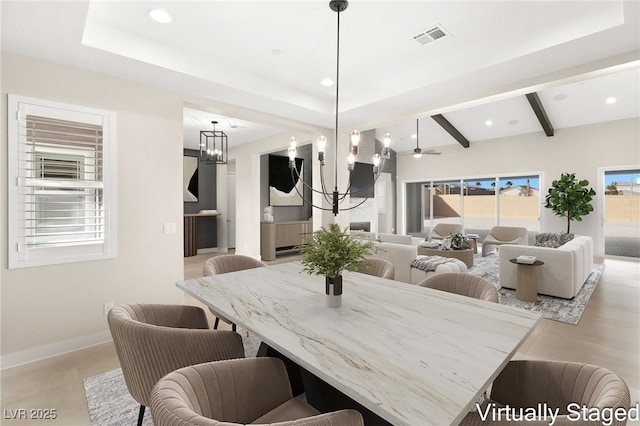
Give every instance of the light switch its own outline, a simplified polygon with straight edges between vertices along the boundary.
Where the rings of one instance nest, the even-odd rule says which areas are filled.
[[[176,224],[174,223],[164,223],[163,226],[163,231],[165,234],[170,233],[175,233],[176,231]]]

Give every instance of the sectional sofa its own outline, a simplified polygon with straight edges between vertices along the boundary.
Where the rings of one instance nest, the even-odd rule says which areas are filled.
[[[569,299],[575,297],[592,271],[594,247],[592,238],[588,236],[577,236],[557,248],[506,244],[499,247],[499,277],[501,286],[514,289],[516,285],[517,270],[519,266],[508,261],[521,255],[535,256],[537,260],[544,261],[544,265],[535,267],[537,287],[537,293]]]

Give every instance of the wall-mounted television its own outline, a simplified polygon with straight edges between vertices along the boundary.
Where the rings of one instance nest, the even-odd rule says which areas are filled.
[[[303,184],[301,178],[294,182],[292,178],[292,174],[289,165],[289,158],[287,157],[270,154],[268,167],[269,175],[269,204],[273,206],[302,206],[305,200],[298,194],[303,194]],[[297,174],[303,176],[303,158],[295,158],[295,162]]]
[[[354,168],[351,174],[351,185],[350,194],[351,198],[374,198],[374,189],[375,185],[373,183],[374,179],[373,164],[356,162],[354,164]]]

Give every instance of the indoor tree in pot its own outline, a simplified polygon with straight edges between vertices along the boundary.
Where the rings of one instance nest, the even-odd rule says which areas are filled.
[[[583,216],[587,215],[594,210],[591,202],[596,193],[592,188],[588,188],[589,180],[577,180],[574,173],[562,173],[560,180],[554,180],[545,199],[545,207],[552,209],[555,215],[563,217],[567,217],[567,233],[570,233],[570,225],[572,220],[581,221]]]
[[[346,231],[342,231],[338,224],[332,223],[326,228],[324,227],[310,235],[305,237],[302,244],[297,247],[301,250],[303,270],[308,273],[325,276],[326,283],[327,305],[332,308],[341,306],[342,284],[342,270],[355,271],[362,270],[365,257],[375,251],[375,246],[373,242],[356,240],[351,237]]]

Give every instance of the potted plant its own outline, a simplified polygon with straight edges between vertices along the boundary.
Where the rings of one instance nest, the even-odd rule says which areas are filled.
[[[326,276],[326,284],[327,304],[331,307],[337,307],[341,305],[342,283],[342,270],[355,271],[362,270],[365,257],[375,251],[375,244],[370,241],[361,241],[353,239],[347,232],[340,229],[339,225],[333,223],[304,238],[303,243],[297,247],[303,256],[301,262],[304,271],[311,274],[322,275]]]
[[[451,240],[451,248],[455,250],[459,250],[472,248],[471,247],[471,245],[467,237],[461,233],[451,233],[449,237]]]
[[[596,193],[592,188],[588,188],[589,180],[577,180],[574,173],[562,173],[560,180],[554,180],[545,199],[545,207],[552,209],[555,215],[567,218],[567,233],[570,233],[570,225],[572,220],[581,221],[583,216],[587,215],[594,210],[591,202]]]

